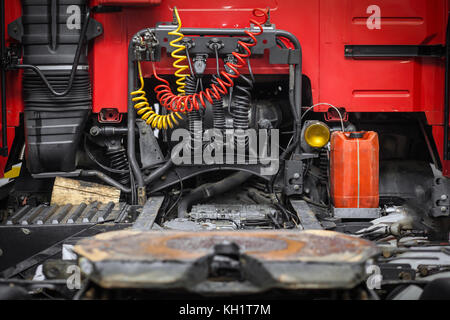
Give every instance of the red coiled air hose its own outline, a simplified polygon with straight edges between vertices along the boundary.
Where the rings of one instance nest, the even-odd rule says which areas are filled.
[[[232,52],[238,63],[227,62],[226,65],[233,73],[228,72],[224,70],[219,73],[225,80],[217,78],[217,84],[213,84],[205,90],[192,95],[179,96],[173,93],[168,82],[157,75],[155,66],[153,64],[153,73],[156,79],[164,83],[155,87],[154,89],[157,98],[161,105],[168,110],[175,112],[189,112],[194,109],[199,111],[200,105],[206,108],[206,101],[212,104],[214,99],[219,99],[228,92],[228,88],[234,85],[233,78],[238,78],[240,75],[239,69],[247,65],[246,60],[251,54],[250,48],[257,44],[257,39],[254,37],[262,34],[263,30],[262,25],[266,22],[268,17],[267,13],[267,9],[254,9],[252,13],[256,17],[264,17],[264,21],[259,22],[254,19],[248,20],[260,29],[256,32],[245,30],[246,35],[253,41],[250,44],[239,40],[238,45],[243,49],[244,53]]]

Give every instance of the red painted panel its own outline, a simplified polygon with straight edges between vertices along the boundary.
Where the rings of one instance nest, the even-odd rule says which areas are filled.
[[[93,111],[97,112],[102,108],[115,108],[126,113],[127,91],[127,48],[130,37],[140,29],[153,26],[158,22],[172,20],[172,9],[176,4],[185,27],[219,27],[236,28],[247,27],[254,7],[271,7],[271,21],[279,28],[290,31],[301,41],[303,52],[303,71],[311,80],[314,102],[328,102],[345,108],[349,111],[368,112],[384,111],[425,112],[429,123],[434,125],[433,134],[440,153],[443,145],[443,133],[444,59],[382,59],[358,60],[344,57],[344,44],[444,44],[449,0],[233,0],[222,1],[200,0],[162,0],[160,5],[134,6],[138,4],[155,4],[161,0],[92,0],[91,5],[125,3],[131,5],[116,13],[98,13],[93,16],[104,25],[104,34],[91,42],[90,59],[93,87]],[[17,126],[23,107],[20,79],[14,71],[8,74],[8,126]],[[287,73],[287,67],[268,65],[268,57],[252,59],[254,73],[265,74]],[[380,8],[380,29],[368,29],[367,20],[371,15],[366,9],[375,4]],[[20,0],[8,0],[6,4],[6,19],[8,23],[20,16]],[[172,59],[166,58],[158,64],[158,73],[173,74]],[[207,72],[215,72],[212,59]],[[149,63],[144,68],[146,76],[150,76]],[[319,108],[315,111],[325,111],[327,108]]]
[[[125,5],[129,6],[140,5],[151,5],[160,4],[162,0],[93,0],[91,4],[92,6],[103,5]]]
[[[398,44],[445,44],[446,3],[442,1],[407,0],[403,1],[391,0],[345,0],[341,1],[321,0],[321,23],[320,66],[320,101],[325,101],[344,107],[349,111],[402,111],[407,112],[432,110],[443,104],[444,62],[439,59],[362,59],[344,58],[344,45],[349,44],[381,45]],[[380,29],[369,29],[367,22],[370,15],[366,9],[375,4],[378,6],[380,14]]]

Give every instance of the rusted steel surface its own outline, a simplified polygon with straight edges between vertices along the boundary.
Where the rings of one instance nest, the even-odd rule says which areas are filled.
[[[89,276],[100,285],[107,288],[181,288],[198,292],[256,292],[273,288],[295,289],[312,288],[318,289],[329,288],[351,288],[365,279],[365,262],[379,252],[372,242],[331,231],[314,230],[290,232],[286,231],[198,232],[170,232],[125,230],[100,234],[91,238],[82,240],[73,248],[80,257],[80,264],[89,264]],[[223,282],[209,281],[210,265],[214,255],[214,247],[225,242],[238,244],[239,250],[239,262],[243,280],[234,282]]]
[[[105,233],[89,239],[82,240],[75,248],[77,252],[92,261],[113,260],[123,259],[130,260],[195,260],[211,252],[215,245],[224,241],[234,242],[239,246],[241,252],[258,259],[269,261],[311,261],[334,262],[358,262],[366,259],[375,249],[372,243],[365,240],[330,231],[311,230],[300,232],[279,232],[275,231],[253,232],[174,232],[162,232],[154,231],[144,232],[127,230]]]

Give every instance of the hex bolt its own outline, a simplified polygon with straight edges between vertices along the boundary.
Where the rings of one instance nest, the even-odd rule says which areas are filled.
[[[300,188],[300,186],[299,185],[295,185],[293,186],[294,190],[299,190]]]
[[[100,134],[100,130],[101,131],[99,127],[95,126],[93,126],[92,128],[91,126],[90,133],[92,136],[96,136]]]
[[[441,195],[440,199],[444,201],[447,200],[448,196],[444,194],[442,195]]]
[[[440,208],[442,212],[446,212],[447,210],[448,209],[444,206],[443,206]]]
[[[299,173],[294,173],[293,178],[295,179],[299,179],[300,177]]]

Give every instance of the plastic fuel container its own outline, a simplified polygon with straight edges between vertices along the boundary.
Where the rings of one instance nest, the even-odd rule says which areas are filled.
[[[378,133],[371,131],[365,132],[333,132],[331,137],[330,148],[331,194],[335,208],[376,208],[379,204],[379,150]]]

